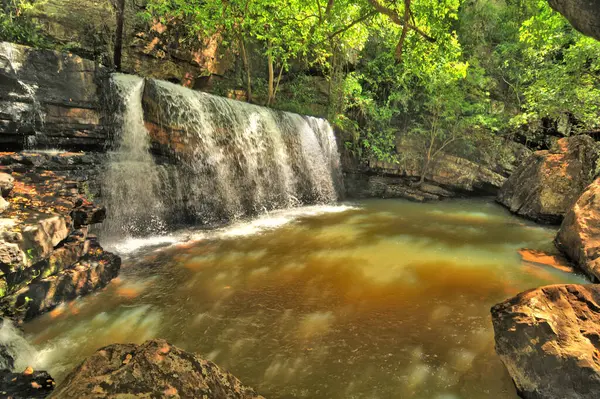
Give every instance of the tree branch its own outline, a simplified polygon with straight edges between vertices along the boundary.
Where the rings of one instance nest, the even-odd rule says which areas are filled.
[[[389,17],[391,21],[400,26],[402,26],[403,30],[402,35],[396,49],[396,56],[399,61],[401,60],[403,44],[408,30],[409,29],[414,31],[420,35],[428,41],[432,43],[436,42],[436,39],[430,36],[422,30],[409,22],[411,14],[410,7],[410,1],[405,0],[405,7],[404,18],[401,18],[399,14],[394,10],[382,4],[377,0],[368,0],[371,5],[380,13]]]
[[[346,27],[341,28],[334,32],[329,35],[328,38],[331,39],[340,34],[345,32],[350,29],[357,24],[364,21],[369,18],[375,15],[377,11],[373,11],[373,12],[368,13],[351,22],[350,24],[345,26]]]

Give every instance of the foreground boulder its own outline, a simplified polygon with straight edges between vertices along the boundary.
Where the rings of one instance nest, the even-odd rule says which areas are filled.
[[[556,245],[560,249],[571,259],[589,276],[595,280],[600,280],[600,179],[598,179],[591,184],[567,213],[558,233],[556,240]]]
[[[528,399],[586,399],[598,398],[600,390],[600,286],[592,285],[555,285],[528,291],[495,306],[491,310],[496,342],[496,350],[509,372],[521,397]]]
[[[245,386],[236,378],[213,363],[202,359],[171,345],[163,340],[150,340],[141,345],[129,344],[116,344],[100,349],[69,374],[54,392],[51,398],[70,399],[132,397],[166,398],[246,399],[265,399],[252,389]]]
[[[581,135],[558,140],[551,150],[537,151],[516,170],[506,182],[500,191],[497,201],[509,208],[514,213],[541,223],[557,224],[561,222],[565,214],[589,184],[593,181],[599,156],[599,147],[592,138],[586,135]]]

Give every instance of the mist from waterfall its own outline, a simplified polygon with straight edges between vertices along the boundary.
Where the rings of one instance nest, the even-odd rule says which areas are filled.
[[[277,209],[313,204],[327,204],[337,201],[341,178],[338,152],[332,127],[326,120],[284,112],[195,91],[167,82],[148,79],[144,82],[141,78],[115,74],[114,79],[123,105],[120,136],[115,140],[116,150],[111,156],[103,190],[109,217],[107,226],[112,232],[117,227],[131,236],[147,235],[163,228],[165,221],[172,224],[219,224]],[[160,154],[150,155],[151,142],[160,142]]]

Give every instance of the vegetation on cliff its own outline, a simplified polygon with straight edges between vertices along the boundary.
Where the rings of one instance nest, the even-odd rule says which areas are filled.
[[[564,136],[597,130],[600,125],[599,43],[579,33],[543,0],[406,0],[399,2],[376,0],[288,0],[277,2],[262,0],[238,0],[210,2],[190,2],[182,0],[149,0],[145,5],[129,4],[125,22],[129,35],[147,39],[145,54],[153,51],[159,58],[170,51],[182,59],[185,48],[196,61],[205,55],[200,50],[217,44],[223,51],[214,53],[212,62],[227,64],[233,78],[203,88],[221,94],[241,93],[249,101],[301,113],[327,116],[344,134],[347,148],[360,158],[382,160],[394,163],[419,161],[424,176],[432,161],[444,151],[476,160],[484,153],[502,154],[505,139],[513,139],[539,147],[549,147],[548,136]],[[36,45],[50,45],[39,22],[39,5],[23,0],[13,0],[4,5],[4,13],[0,18],[0,39]],[[225,74],[197,61],[197,77]],[[148,37],[148,33],[174,32],[160,47]],[[125,40],[125,51],[140,44]],[[100,60],[112,60],[112,55],[97,55]],[[145,73],[133,66],[131,72]]]

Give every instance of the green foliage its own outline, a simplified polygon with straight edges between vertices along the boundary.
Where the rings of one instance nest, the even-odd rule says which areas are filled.
[[[0,41],[4,41],[13,42],[21,44],[44,48],[48,47],[50,44],[38,24],[29,17],[27,13],[32,7],[32,3],[26,0],[8,0],[0,5],[0,37]]]
[[[539,1],[539,13],[524,22],[520,32],[520,41],[527,66],[521,71],[527,84],[522,93],[525,99],[524,112],[513,119],[514,125],[538,123],[544,118],[556,120],[568,115],[576,120],[575,131],[585,131],[600,128],[600,63],[598,55],[600,54],[600,42],[579,33],[559,14],[553,11],[545,1]]]
[[[404,8],[406,3],[377,0],[341,0],[325,1],[283,0],[276,3],[265,0],[233,0],[225,2],[189,2],[185,0],[149,0],[145,14],[146,19],[185,25],[188,33],[179,40],[191,42],[216,35],[243,57],[245,44],[251,43],[260,53],[269,70],[250,70],[250,62],[245,62],[247,89],[252,89],[255,98],[270,98],[266,103],[281,109],[302,113],[324,115],[323,108],[328,105],[327,115],[346,140],[345,147],[360,158],[399,162],[409,156],[425,164],[442,151],[478,158],[489,158],[487,153],[499,155],[505,139],[516,134],[529,139],[538,134],[569,134],[600,128],[599,43],[576,32],[563,17],[551,10],[545,0],[411,0],[409,14]],[[276,102],[271,102],[276,83],[279,90]],[[408,17],[411,28],[404,29],[403,17]]]

